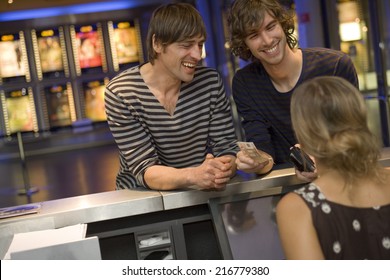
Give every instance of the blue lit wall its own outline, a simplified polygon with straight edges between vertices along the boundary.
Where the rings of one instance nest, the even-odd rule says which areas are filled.
[[[109,11],[116,10],[122,10],[136,7],[145,5],[149,5],[158,4],[164,1],[152,0],[114,0],[112,1],[102,2],[65,6],[49,8],[35,9],[21,11],[17,11],[0,13],[0,22],[31,19],[40,18],[51,17],[70,14],[79,14],[99,12]]]

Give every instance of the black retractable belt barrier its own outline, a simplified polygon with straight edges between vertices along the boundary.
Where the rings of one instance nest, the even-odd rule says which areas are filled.
[[[21,188],[18,192],[19,195],[26,195],[29,199],[32,194],[33,194],[39,191],[39,189],[35,187],[32,187],[30,184],[29,176],[26,162],[25,157],[23,141],[22,137],[21,132],[17,132],[17,136],[19,151],[22,169],[24,185],[24,188]]]

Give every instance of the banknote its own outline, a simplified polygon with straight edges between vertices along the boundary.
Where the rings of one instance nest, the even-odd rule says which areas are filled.
[[[263,163],[269,161],[269,158],[261,155],[258,151],[256,147],[253,142],[243,142],[239,141],[237,143],[241,151],[246,155],[250,157],[258,163]]]

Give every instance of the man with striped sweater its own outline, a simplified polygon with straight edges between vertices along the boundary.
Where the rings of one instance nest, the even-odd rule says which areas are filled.
[[[150,21],[147,38],[148,62],[128,69],[114,77],[106,87],[105,98],[108,123],[119,149],[120,167],[116,182],[116,188],[121,189],[141,187],[158,190],[171,190],[195,185],[202,189],[219,189],[224,187],[236,171],[235,157],[238,150],[236,136],[231,113],[230,104],[226,96],[223,83],[217,71],[200,65],[203,45],[206,38],[205,26],[199,13],[192,5],[183,3],[163,5],[155,10]]]

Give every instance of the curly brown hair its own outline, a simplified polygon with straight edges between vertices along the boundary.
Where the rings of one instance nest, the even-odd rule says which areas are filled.
[[[230,40],[230,46],[233,54],[245,60],[253,60],[253,56],[251,52],[245,44],[245,38],[255,30],[259,29],[263,21],[266,14],[267,13],[277,19],[281,25],[287,39],[287,43],[292,50],[298,43],[294,33],[295,29],[294,20],[295,13],[291,10],[283,6],[276,0],[235,0],[232,4],[228,18],[228,23],[230,30],[231,37]]]

